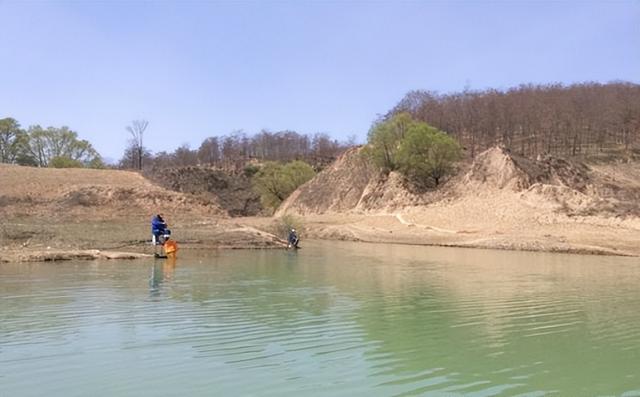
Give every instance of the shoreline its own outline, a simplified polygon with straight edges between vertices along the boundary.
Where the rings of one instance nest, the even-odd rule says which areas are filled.
[[[0,262],[49,261],[78,259],[99,260],[114,258],[148,258],[155,252],[150,242],[149,218],[162,211],[180,249],[280,249],[286,247],[288,227],[298,228],[302,240],[346,241],[389,244],[640,257],[640,206],[636,203],[640,189],[640,174],[628,164],[592,165],[588,167],[561,161],[523,160],[498,147],[479,154],[472,164],[466,164],[438,190],[420,193],[408,190],[399,174],[393,172],[384,177],[372,175],[355,150],[346,153],[329,168],[290,195],[273,217],[232,217],[214,200],[160,188],[134,172],[44,169],[1,165],[0,182],[5,189],[0,199]]]
[[[409,242],[398,240],[371,240],[340,238],[313,238],[310,240],[323,241],[346,241],[367,244],[400,245],[423,247],[457,248],[544,253],[581,255],[604,256],[636,257],[640,256],[634,253],[601,247],[587,246],[547,246],[531,247],[505,244],[459,243]],[[145,253],[125,251],[111,251],[95,249],[86,249],[82,250],[72,249],[53,249],[47,250],[26,248],[18,249],[6,248],[0,252],[0,263],[50,262],[76,260],[128,260],[153,259],[155,255]],[[247,245],[229,245],[195,244],[186,243],[180,248],[186,251],[217,250],[253,250],[276,249],[287,249],[281,246],[260,247]]]
[[[114,251],[103,251],[95,249],[81,250],[63,250],[57,249],[49,250],[31,249],[22,250],[8,249],[0,253],[0,263],[40,262],[68,261],[69,260],[129,260],[149,258],[153,258],[153,255],[141,253]]]
[[[544,253],[579,255],[602,256],[635,257],[640,257],[640,255],[634,253],[599,247],[579,247],[575,246],[567,247],[530,248],[505,245],[494,245],[451,243],[413,243],[398,241],[378,241],[356,240],[338,240],[324,239],[323,241],[348,241],[367,244],[377,244],[400,245],[427,247],[456,248],[486,250],[508,251],[519,252]]]

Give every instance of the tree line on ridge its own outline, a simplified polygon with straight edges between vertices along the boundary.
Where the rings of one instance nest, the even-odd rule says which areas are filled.
[[[637,150],[640,145],[640,85],[627,82],[615,82],[604,84],[589,82],[565,86],[561,84],[537,85],[527,84],[505,90],[492,89],[444,94],[428,91],[411,91],[387,114],[387,118],[399,113],[408,112],[417,120],[426,122],[456,138],[465,149],[468,156],[473,157],[481,151],[497,144],[502,145],[519,154],[531,157],[544,153],[565,156],[591,155],[604,152]]]

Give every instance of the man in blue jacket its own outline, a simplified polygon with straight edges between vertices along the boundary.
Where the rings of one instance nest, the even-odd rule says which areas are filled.
[[[151,224],[152,237],[152,241],[154,245],[162,245],[167,238],[171,233],[167,227],[166,223],[160,214],[156,214],[152,219]]]

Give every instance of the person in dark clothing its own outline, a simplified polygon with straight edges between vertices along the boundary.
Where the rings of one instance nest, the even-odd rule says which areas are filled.
[[[160,245],[164,244],[165,240],[167,240],[171,233],[171,232],[167,227],[166,223],[160,214],[158,214],[153,217],[151,222],[152,240],[154,245]]]
[[[295,229],[292,228],[289,233],[288,238],[288,248],[298,248],[299,238],[297,233]]]

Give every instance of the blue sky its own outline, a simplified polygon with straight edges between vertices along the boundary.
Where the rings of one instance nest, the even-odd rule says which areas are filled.
[[[134,118],[150,121],[145,144],[153,151],[172,150],[185,143],[196,149],[204,138],[242,130],[251,133],[266,129],[273,131],[288,129],[304,133],[325,132],[341,140],[355,134],[362,142],[373,120],[393,107],[409,90],[422,89],[450,92],[465,89],[506,88],[524,83],[577,82],[622,80],[640,83],[640,1],[597,2],[491,1],[247,1],[243,2],[15,1],[0,0],[0,117],[15,117],[22,125],[69,126],[107,158],[119,159],[129,138],[125,128]]]

